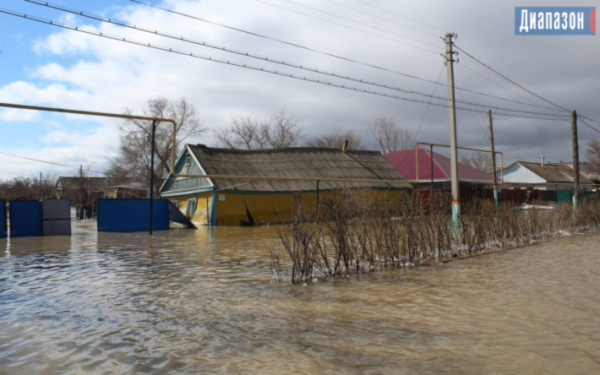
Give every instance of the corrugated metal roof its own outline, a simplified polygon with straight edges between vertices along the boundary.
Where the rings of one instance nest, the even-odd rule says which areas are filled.
[[[402,182],[394,183],[332,182],[320,182],[320,189],[331,189],[368,187],[389,188],[411,188],[398,171],[377,151],[350,151],[346,154],[339,149],[319,148],[292,148],[273,150],[242,150],[211,148],[201,145],[188,145],[206,173],[212,175],[264,176],[287,177],[315,177],[332,178],[402,180]],[[316,181],[251,181],[236,179],[213,179],[214,186],[218,189],[228,189],[238,185],[234,190],[247,191],[307,191],[316,189]]]
[[[408,180],[416,180],[416,153],[413,148],[408,150],[400,150],[388,153],[385,156],[396,169]],[[433,176],[434,180],[450,180],[451,172],[451,159],[442,155],[433,152]],[[490,182],[494,181],[492,175],[478,170],[467,165],[459,162],[459,181]],[[429,150],[421,148],[418,149],[419,155],[419,179],[424,181],[431,179],[431,154]]]
[[[575,175],[573,168],[567,165],[546,164],[543,166],[539,163],[526,162],[522,161],[517,161],[521,165],[550,183],[573,183]],[[594,183],[580,173],[580,183]]]

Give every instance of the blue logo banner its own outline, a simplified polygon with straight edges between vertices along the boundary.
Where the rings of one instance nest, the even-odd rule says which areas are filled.
[[[515,35],[596,35],[596,7],[515,7]]]

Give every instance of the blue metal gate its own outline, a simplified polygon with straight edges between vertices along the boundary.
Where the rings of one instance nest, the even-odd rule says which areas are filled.
[[[6,201],[2,200],[0,200],[0,238],[5,238],[7,235],[7,225],[6,218],[7,220],[6,209]]]
[[[149,231],[150,207],[150,199],[98,199],[98,231],[111,232],[126,232]],[[168,230],[170,225],[169,200],[153,200],[153,230]]]
[[[42,236],[43,232],[42,201],[12,201],[10,204],[10,233],[11,237]]]
[[[61,199],[59,200],[44,200],[42,204],[43,218],[43,233],[45,236],[58,235],[71,235],[71,224],[70,201],[67,199]]]

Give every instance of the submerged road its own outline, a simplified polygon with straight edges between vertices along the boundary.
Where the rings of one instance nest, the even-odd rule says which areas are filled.
[[[428,267],[390,271],[341,279],[331,279],[304,287],[272,283],[267,247],[279,243],[274,228],[201,228],[197,231],[177,230],[158,232],[151,239],[145,234],[96,233],[93,223],[76,223],[73,237],[20,238],[0,241],[0,374],[199,374],[203,373],[420,374],[591,374],[600,372],[600,234],[564,237],[539,245]]]

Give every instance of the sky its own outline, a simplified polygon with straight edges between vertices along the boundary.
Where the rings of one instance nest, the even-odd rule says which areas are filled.
[[[301,130],[307,139],[336,130],[360,132],[367,147],[377,148],[367,134],[368,124],[382,116],[413,132],[419,141],[449,144],[449,108],[362,93],[146,48],[0,14],[0,102],[122,113],[126,108],[141,114],[148,100],[163,96],[171,101],[185,98],[194,105],[209,130],[189,142],[216,145],[214,131],[229,125],[231,116],[251,114],[257,119],[267,119],[282,109],[300,119]],[[563,107],[600,120],[598,63],[600,56],[600,36],[514,36],[514,19],[516,6],[597,6],[587,1],[467,1],[427,0],[412,1],[354,0],[146,0],[151,3],[208,20],[426,80],[447,84],[442,36],[447,32],[457,33],[457,46],[522,86]],[[37,176],[41,174],[72,175],[81,164],[100,174],[118,153],[120,120],[4,109],[0,109],[0,179]],[[447,97],[447,87],[343,60],[162,11],[125,0],[54,0],[53,4],[188,39],[407,90]],[[317,80],[429,102],[429,98],[321,75],[92,20],[19,0],[3,0],[0,8],[36,16],[71,26],[207,57],[217,58]],[[516,160],[570,161],[572,157],[571,122],[516,118],[494,115],[496,150],[504,152],[506,165]],[[491,106],[557,115],[569,113],[540,107],[555,107],[524,91],[460,53],[455,68],[455,86],[533,105],[534,107],[457,90],[457,99],[483,105],[474,109],[484,110]],[[457,134],[459,146],[489,148],[488,114],[457,111]],[[580,124],[579,134],[583,157],[585,142],[600,135]],[[7,154],[66,165],[62,167],[14,157]]]

